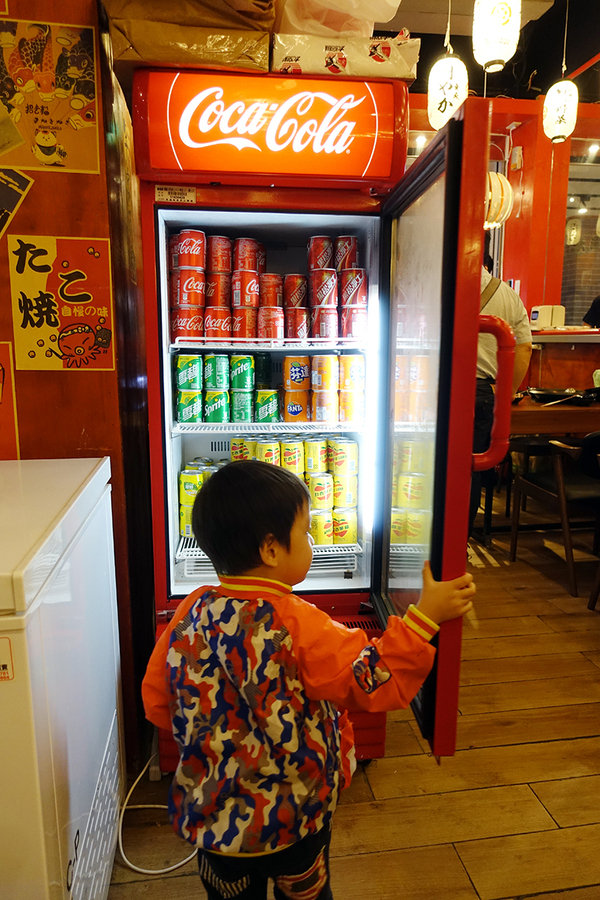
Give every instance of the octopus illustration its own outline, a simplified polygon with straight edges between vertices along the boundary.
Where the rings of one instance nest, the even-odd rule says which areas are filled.
[[[111,337],[111,331],[99,325],[96,332],[86,323],[81,323],[74,325],[70,325],[61,330],[58,335],[58,346],[61,358],[65,361],[68,368],[87,366],[91,361],[95,360],[102,350],[110,347]]]
[[[50,26],[46,24],[33,24],[28,27],[34,31],[33,37],[22,37],[10,54],[8,61],[8,71],[17,89],[26,95],[37,88],[42,99],[47,100],[52,98],[54,94],[54,69],[53,65]]]

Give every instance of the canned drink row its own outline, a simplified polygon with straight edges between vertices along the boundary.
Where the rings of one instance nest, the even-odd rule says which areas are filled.
[[[338,423],[351,423],[358,426],[362,424],[364,418],[365,404],[365,396],[363,391],[355,389],[344,391],[284,391],[282,409],[284,422],[318,422],[328,425],[334,425]]]
[[[325,472],[307,474],[306,480],[311,496],[311,509],[331,510],[335,507],[356,508],[358,504],[358,477],[354,475],[335,475]]]
[[[390,540],[391,545],[406,544],[415,544],[426,545],[430,543],[432,513],[426,509],[393,507],[391,511]]]
[[[244,391],[270,387],[272,376],[272,361],[270,353],[259,352],[255,354],[220,354],[216,353],[198,354],[179,353],[175,359],[175,382],[177,390],[201,390],[205,388],[211,390],[240,390]]]
[[[308,266],[309,270],[314,269],[334,267],[338,271],[349,268],[353,268],[359,265],[359,250],[357,237],[353,235],[340,235],[333,237],[326,235],[316,235],[309,238],[307,248]]]
[[[296,448],[299,459],[303,460],[303,472],[308,475],[328,472],[336,477],[341,476],[357,476],[359,472],[358,442],[344,436],[330,435],[314,435],[308,438],[289,435],[278,437],[274,435],[264,435],[254,436],[240,435],[231,440],[231,460],[264,458],[264,453],[270,450],[270,461],[274,458],[281,459],[281,447]]]
[[[237,390],[220,390],[195,391],[189,390],[177,391],[176,406],[176,419],[179,424],[220,423],[250,423],[254,422],[275,423],[280,421],[278,390],[260,389],[255,391]]]
[[[266,271],[266,248],[262,243],[251,237],[239,237],[234,239],[221,235],[206,235],[204,231],[189,228],[172,235],[169,239],[169,265],[171,270],[183,267],[193,267],[212,273],[229,273],[237,269],[250,270],[259,273]]]
[[[368,302],[368,288],[366,270],[359,268],[345,269],[339,272],[334,268],[322,268],[309,271],[308,292],[310,307],[336,307],[359,306],[366,307]]]
[[[357,510],[353,508],[334,507],[330,510],[316,509],[311,511],[310,522],[310,532],[315,544],[319,546],[327,546],[343,544],[356,544],[358,540],[358,521]]]

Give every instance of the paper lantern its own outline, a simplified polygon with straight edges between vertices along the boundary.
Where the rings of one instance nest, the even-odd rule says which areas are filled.
[[[562,79],[550,87],[545,98],[543,108],[543,129],[545,134],[554,143],[564,142],[574,130],[577,118],[578,100],[578,90],[574,82],[567,79]]]
[[[489,229],[500,227],[506,220],[509,216],[512,210],[514,197],[512,188],[507,178],[499,172],[488,172],[488,183],[484,219],[484,228]]]
[[[505,64],[515,53],[519,39],[521,20],[521,0],[475,0],[473,16],[473,53],[476,60],[483,68],[485,72],[500,72]]]
[[[436,61],[430,71],[428,82],[427,109],[430,125],[437,131],[450,119],[468,96],[468,75],[466,67],[462,60],[453,54],[447,54]]]
[[[579,243],[581,239],[581,219],[568,219],[565,228],[565,238],[567,246],[573,246]]]

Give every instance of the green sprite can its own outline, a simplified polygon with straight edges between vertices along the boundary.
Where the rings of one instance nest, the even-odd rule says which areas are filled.
[[[177,395],[177,422],[181,424],[202,423],[202,392],[197,390],[178,390]]]
[[[264,352],[259,352],[255,354],[255,376],[256,387],[259,389],[263,389],[270,388],[272,375],[272,365],[271,354]]]
[[[198,391],[202,390],[203,384],[203,370],[202,357],[198,354],[189,355],[179,354],[176,358],[176,385],[178,390],[191,390]]]
[[[253,421],[253,392],[247,391],[232,390],[231,395],[231,421],[248,423]]]
[[[207,354],[204,358],[204,386],[207,391],[227,391],[229,388],[229,359],[227,355],[221,354]]]
[[[279,409],[278,394],[277,390],[271,390],[261,389],[256,391],[255,402],[255,422],[279,422]]]
[[[230,360],[230,389],[236,391],[250,391],[254,390],[255,384],[255,364],[254,357],[250,355],[233,355]]]
[[[230,421],[230,407],[229,392],[226,390],[208,390],[205,392],[204,407],[204,421],[208,423],[226,423]]]

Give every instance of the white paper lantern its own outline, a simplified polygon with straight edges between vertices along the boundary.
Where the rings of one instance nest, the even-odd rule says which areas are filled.
[[[565,241],[568,246],[573,246],[579,243],[581,239],[581,220],[572,218],[567,220],[565,230]]]
[[[578,104],[578,89],[574,82],[567,79],[562,79],[550,87],[545,98],[543,108],[543,129],[545,134],[554,143],[564,142],[573,131],[576,125]]]
[[[483,68],[485,72],[497,72],[502,70],[506,62],[512,58],[518,45],[521,22],[521,0],[475,0],[473,16],[473,53],[476,60]]]
[[[488,172],[488,182],[484,218],[484,228],[489,229],[496,228],[503,224],[509,216],[512,210],[514,197],[512,187],[506,177],[498,172]]]
[[[430,125],[437,131],[450,119],[468,96],[468,73],[465,65],[460,58],[452,54],[448,54],[436,61],[430,71],[428,82],[427,109]]]

